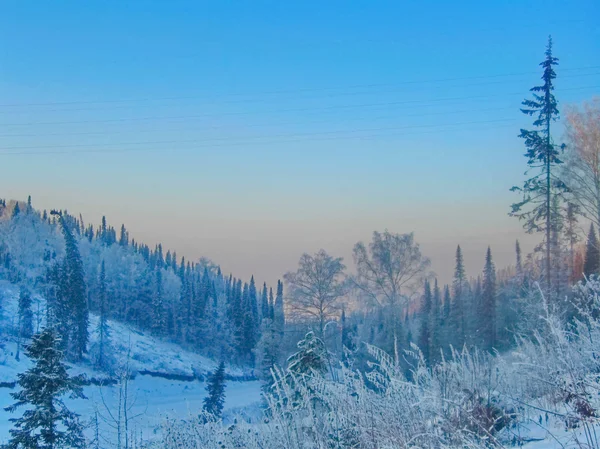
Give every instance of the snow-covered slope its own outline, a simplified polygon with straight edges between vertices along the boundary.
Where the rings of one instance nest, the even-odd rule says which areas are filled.
[[[196,353],[183,349],[178,345],[164,341],[134,329],[124,324],[109,320],[111,347],[111,353],[118,363],[123,363],[130,352],[130,369],[135,372],[149,372],[170,375],[177,375],[190,377],[197,376],[201,377],[215,369],[217,363]],[[29,367],[29,362],[23,354],[19,362],[15,358],[17,347],[16,341],[9,341],[5,343],[5,348],[0,350],[0,382],[11,382],[16,380],[18,373],[23,371]],[[0,322],[0,326],[7,331],[16,326],[17,307],[19,292],[18,287],[5,281],[0,281],[0,296],[4,297],[4,319]],[[85,362],[81,365],[71,366],[73,374],[83,373],[95,377],[105,377],[103,373],[96,372],[89,363]],[[97,316],[91,314],[90,319],[90,347],[96,339]],[[227,371],[229,375],[240,377],[251,377],[251,373],[238,368],[228,367]]]
[[[215,362],[200,355],[183,349],[179,346],[147,335],[118,322],[109,321],[112,348],[111,352],[119,364],[130,354],[130,368],[135,376],[129,383],[132,405],[129,414],[132,418],[131,425],[137,435],[147,439],[153,438],[166,417],[183,419],[197,414],[202,408],[206,384],[199,379],[216,367]],[[0,325],[4,338],[4,348],[0,349],[0,385],[14,383],[19,373],[24,371],[32,364],[22,352],[20,360],[16,360],[17,343],[6,337],[15,326],[19,291],[17,286],[0,280],[0,294],[3,299],[4,311]],[[90,385],[84,388],[87,399],[66,400],[71,410],[81,415],[82,420],[89,423],[98,411],[101,432],[106,438],[105,447],[111,447],[109,442],[114,441],[115,433],[109,417],[109,410],[115,410],[119,387]],[[260,383],[256,381],[229,381],[226,387],[225,418],[239,412],[257,414],[260,400]],[[9,395],[14,389],[0,386],[0,444],[6,441],[11,424],[8,419],[23,412],[18,410],[14,416],[4,411],[5,407],[13,402]],[[94,379],[106,379],[109,375],[94,370],[89,362],[70,366],[70,374],[83,373]],[[252,374],[237,368],[227,367],[228,374],[240,378]],[[97,318],[94,314],[90,318],[90,344],[94,343]],[[178,375],[190,380],[170,380]],[[90,427],[86,433],[91,436],[94,430]]]

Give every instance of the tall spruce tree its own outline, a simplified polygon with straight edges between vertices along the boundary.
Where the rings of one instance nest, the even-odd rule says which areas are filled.
[[[276,295],[274,305],[274,322],[276,331],[280,336],[280,338],[283,338],[284,331],[285,325],[284,302],[283,291],[283,283],[278,279]]]
[[[77,242],[69,224],[65,218],[65,214],[53,210],[52,215],[58,215],[64,237],[66,253],[59,279],[59,298],[60,306],[53,317],[59,321],[59,330],[70,358],[80,361],[86,351],[89,338],[88,326],[89,322],[89,313],[83,264]]]
[[[517,239],[515,244],[516,258],[516,274],[519,279],[523,279],[523,273],[522,256],[520,244],[518,240]]]
[[[552,288],[552,254],[551,256],[553,222],[551,209],[554,195],[558,195],[565,190],[564,184],[552,176],[553,170],[563,162],[559,157],[563,147],[555,144],[552,138],[551,125],[559,116],[556,99],[553,93],[554,89],[553,81],[556,77],[554,66],[558,64],[558,59],[552,55],[552,39],[549,37],[544,60],[540,65],[543,69],[543,84],[530,89],[533,98],[521,102],[524,107],[520,110],[526,115],[537,117],[533,123],[534,129],[530,130],[521,129],[519,137],[524,139],[527,150],[525,154],[527,158],[529,167],[537,173],[526,181],[522,187],[515,186],[510,190],[522,193],[523,199],[519,202],[512,204],[510,214],[524,221],[524,227],[527,232],[545,232],[545,283],[549,292]]]
[[[268,292],[266,284],[264,282],[261,294],[261,319],[270,318]]]
[[[586,244],[586,249],[583,269],[585,276],[588,277],[592,275],[596,275],[600,273],[600,249],[598,245],[598,241],[594,227],[593,222],[590,227]]]
[[[467,328],[465,307],[467,292],[467,283],[466,274],[462,252],[460,245],[457,247],[455,259],[455,269],[453,283],[453,301],[451,305],[450,312],[449,323],[453,330],[454,334],[453,342],[456,347],[462,348],[466,341],[466,326]]]
[[[484,349],[491,351],[496,347],[496,328],[497,324],[496,311],[496,306],[497,292],[495,267],[493,261],[490,247],[489,246],[486,253],[485,264],[483,274],[482,301],[482,313],[480,319],[482,334],[482,341]]]
[[[420,312],[420,327],[418,341],[418,345],[426,361],[429,362],[431,358],[430,343],[430,334],[431,330],[430,323],[430,317],[432,306],[432,294],[430,284],[428,280],[425,280],[424,287],[423,299]]]
[[[80,384],[81,379],[70,377],[64,364],[58,334],[51,328],[47,328],[33,337],[31,344],[26,347],[25,353],[34,364],[30,369],[18,375],[18,383],[21,389],[10,395],[16,402],[4,410],[13,413],[22,406],[30,406],[20,418],[9,419],[15,425],[10,431],[10,438],[7,444],[3,445],[2,449],[43,449],[66,448],[85,448],[85,441],[77,415],[68,409],[61,398],[68,393],[74,398],[85,398]]]
[[[162,336],[166,328],[166,316],[163,299],[162,270],[157,264],[155,271],[154,291],[152,299],[152,329],[155,335]]]
[[[33,334],[33,322],[32,301],[31,294],[28,288],[21,284],[18,305],[18,327],[16,360],[20,360],[20,352],[22,340],[30,338]],[[1,309],[0,311],[0,318],[1,316]]]
[[[206,390],[208,394],[204,400],[203,407],[204,411],[210,414],[216,418],[221,418],[225,400],[225,366],[223,361],[221,361],[218,367],[210,377]]]
[[[430,363],[432,364],[438,361],[440,355],[441,339],[441,311],[442,303],[441,292],[439,287],[437,277],[434,282],[434,287],[433,291],[431,308],[429,316],[429,344],[430,348],[429,349]]]
[[[106,368],[106,351],[108,346],[109,334],[109,330],[107,320],[108,308],[106,290],[106,280],[105,263],[102,259],[99,279],[98,296],[98,315],[99,313],[97,330],[98,338],[98,352],[96,364],[99,368]]]

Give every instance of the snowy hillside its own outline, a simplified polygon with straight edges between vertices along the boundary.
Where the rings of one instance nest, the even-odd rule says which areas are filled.
[[[202,407],[202,401],[206,395],[204,377],[216,368],[216,363],[195,353],[184,350],[177,345],[150,336],[117,322],[109,321],[112,343],[111,351],[118,365],[124,363],[130,353],[129,363],[133,378],[128,385],[131,396],[131,425],[136,434],[144,439],[151,439],[167,417],[183,419],[198,414]],[[70,409],[81,415],[83,421],[89,423],[98,411],[100,429],[109,443],[114,437],[114,423],[110,423],[110,414],[116,406],[119,391],[116,385],[90,385],[83,388],[87,399],[66,400]],[[13,402],[8,393],[15,391],[12,384],[16,381],[17,375],[30,367],[30,362],[21,351],[20,361],[16,360],[17,343],[9,339],[0,350],[0,397],[0,444],[6,441],[11,424],[8,419],[21,414],[21,410],[14,415],[3,410]],[[256,415],[260,398],[260,383],[256,381],[236,381],[227,382],[224,418],[239,413],[249,413]],[[3,331],[9,331],[14,328],[19,288],[5,281],[0,281],[0,292],[5,306],[0,326]],[[96,381],[110,382],[110,376],[94,369],[86,360],[83,364],[70,365],[70,374],[85,374]],[[228,367],[227,372],[230,378],[242,379],[251,375],[237,368]],[[97,316],[90,315],[90,344],[94,343],[96,336],[94,330],[97,325]],[[91,437],[93,425],[85,432]]]
[[[118,322],[109,320],[109,324],[112,343],[111,350],[118,363],[124,361],[129,351],[131,355],[130,366],[133,372],[148,372],[169,375],[191,377],[202,377],[215,369],[216,363],[198,354],[183,349],[178,345],[163,341]],[[0,352],[0,382],[8,382],[15,381],[18,373],[29,367],[29,363],[24,355],[19,362],[15,358],[17,343],[10,340]],[[5,313],[1,323],[4,328],[9,329],[15,326],[17,303],[19,292],[18,287],[5,281],[0,281],[0,295],[4,295]],[[88,363],[72,367],[72,373],[83,373],[96,377],[105,377],[104,373],[96,372]],[[90,314],[90,347],[94,343],[96,338],[97,316]],[[228,366],[227,371],[231,376],[251,378],[252,373]]]

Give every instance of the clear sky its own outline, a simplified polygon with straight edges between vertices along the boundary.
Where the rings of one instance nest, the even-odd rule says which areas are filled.
[[[133,236],[153,245],[157,241],[187,257],[208,256],[236,275],[274,282],[283,272],[294,268],[301,253],[325,249],[352,265],[351,248],[357,240],[369,240],[373,230],[414,233],[443,281],[449,281],[456,244],[462,244],[470,275],[480,271],[488,243],[499,266],[513,262],[514,239],[522,237],[528,250],[538,238],[524,237],[519,222],[507,216],[510,203],[519,199],[507,189],[522,181],[526,163],[517,131],[529,121],[519,113],[519,103],[539,78],[539,67],[548,34],[554,37],[556,56],[560,57],[556,94],[561,106],[582,101],[600,92],[600,1],[568,1],[280,1],[58,1],[4,1],[0,3],[0,197],[25,199],[30,193],[37,208],[63,208],[83,214],[85,221],[98,223],[103,213],[115,227],[125,222]]]

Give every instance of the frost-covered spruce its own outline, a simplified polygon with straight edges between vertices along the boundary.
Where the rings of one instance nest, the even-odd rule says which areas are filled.
[[[11,440],[1,449],[22,449],[85,448],[85,442],[82,432],[82,427],[78,419],[78,415],[68,410],[61,398],[66,394],[70,394],[72,398],[84,398],[79,377],[69,377],[63,361],[63,354],[60,349],[60,341],[55,331],[50,327],[38,334],[34,335],[31,344],[26,347],[25,353],[34,363],[33,367],[18,376],[20,391],[10,394],[16,402],[4,410],[12,413],[23,406],[28,407],[20,418],[11,418],[14,426],[10,431]]]
[[[212,415],[216,418],[221,418],[225,400],[225,367],[224,362],[221,361],[217,369],[212,375],[206,388],[208,395],[204,400],[204,405],[203,407],[204,411]]]

